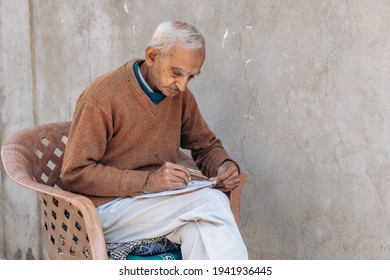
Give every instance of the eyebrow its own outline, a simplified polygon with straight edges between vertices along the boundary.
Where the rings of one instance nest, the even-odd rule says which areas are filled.
[[[202,72],[200,71],[196,72],[198,73],[192,74],[189,73],[183,69],[179,67],[173,67],[171,68],[175,71],[177,71],[181,73],[181,75],[193,77],[197,76]]]

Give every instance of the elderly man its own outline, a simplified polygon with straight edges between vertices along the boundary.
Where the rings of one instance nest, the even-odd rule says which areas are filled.
[[[182,22],[164,22],[157,27],[150,45],[146,48],[144,60],[136,59],[96,79],[81,95],[77,103],[65,154],[62,175],[65,189],[86,195],[96,204],[106,243],[123,242],[165,236],[173,242],[181,245],[183,259],[247,259],[247,251],[229,206],[229,201],[222,191],[230,191],[239,185],[239,170],[237,164],[230,158],[219,140],[209,128],[201,115],[193,95],[187,87],[189,81],[199,75],[205,58],[205,40],[196,27]],[[203,173],[210,178],[218,188],[206,188],[198,191],[176,196],[163,196],[144,199],[137,198],[138,195],[185,188],[192,179],[188,169],[176,163],[176,154],[180,147],[191,150],[193,158]],[[163,164],[155,154],[161,155],[168,160]]]

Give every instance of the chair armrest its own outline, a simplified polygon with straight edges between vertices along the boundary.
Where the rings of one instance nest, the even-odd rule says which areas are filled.
[[[104,236],[95,206],[89,198],[81,195],[72,193],[59,189],[55,189],[47,191],[40,191],[40,198],[43,222],[45,223],[47,248],[50,259],[108,259]],[[38,183],[39,185],[34,187],[47,187]],[[50,228],[53,223],[55,228]],[[56,244],[53,244],[53,238]],[[53,212],[55,216],[53,220]]]
[[[240,223],[240,204],[242,191],[249,178],[247,174],[241,172],[240,177],[240,183],[238,187],[227,194],[229,198],[230,202],[230,205],[235,218],[236,222],[239,227]]]
[[[1,155],[5,171],[16,183],[36,191],[39,193],[41,205],[43,222],[46,230],[46,240],[47,248],[50,259],[108,259],[107,254],[104,237],[96,209],[91,200],[84,196],[77,194],[65,191],[57,187],[52,187],[35,181],[32,172],[25,163],[26,159],[23,153],[24,146],[18,144],[6,143],[1,150]]]

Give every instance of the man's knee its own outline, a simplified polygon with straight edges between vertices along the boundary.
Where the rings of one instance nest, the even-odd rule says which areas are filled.
[[[229,206],[229,200],[225,193],[222,192],[218,190],[211,188],[206,188],[200,191],[199,192],[199,199],[200,199],[205,203],[209,203],[218,204],[222,205]]]

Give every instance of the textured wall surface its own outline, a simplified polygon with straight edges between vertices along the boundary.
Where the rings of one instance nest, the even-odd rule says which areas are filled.
[[[201,74],[190,85],[210,126],[219,136],[230,153],[241,165],[242,170],[251,176],[243,195],[241,230],[252,259],[390,259],[389,219],[390,209],[390,39],[388,32],[390,25],[390,2],[386,0],[371,1],[252,0],[149,1],[133,0],[79,1],[48,1],[0,0],[0,141],[19,129],[42,123],[71,119],[76,100],[83,88],[97,76],[135,57],[141,57],[156,25],[164,19],[184,20],[199,26],[204,32],[207,42],[207,58]],[[40,238],[41,232],[36,199],[34,195],[11,182],[2,169],[0,195],[0,258],[16,259],[45,258]]]

